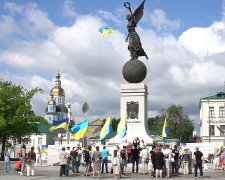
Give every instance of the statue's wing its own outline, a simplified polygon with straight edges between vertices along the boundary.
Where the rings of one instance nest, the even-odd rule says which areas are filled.
[[[144,6],[145,0],[143,0],[143,1],[139,7],[135,10],[133,14],[134,18],[135,25],[136,24],[139,22],[143,15],[144,10]]]

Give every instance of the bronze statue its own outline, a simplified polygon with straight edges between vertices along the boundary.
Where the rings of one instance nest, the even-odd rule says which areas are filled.
[[[125,2],[124,5],[128,10],[130,14],[128,14],[126,18],[128,21],[127,27],[128,33],[128,35],[126,39],[126,43],[128,40],[128,49],[130,52],[131,60],[137,60],[139,56],[145,56],[147,60],[148,58],[148,57],[143,48],[141,43],[140,38],[135,29],[135,26],[136,28],[138,22],[139,22],[143,15],[144,6],[145,0],[144,0],[140,6],[132,13],[131,7],[129,2]]]

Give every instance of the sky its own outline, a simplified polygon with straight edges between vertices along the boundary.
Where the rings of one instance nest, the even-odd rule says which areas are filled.
[[[8,1],[0,0],[0,79],[4,81],[11,81],[15,84],[21,85],[28,90],[37,87],[44,89],[44,93],[36,95],[32,101],[33,108],[36,114],[43,115],[49,99],[50,92],[55,84],[55,76],[59,69],[61,76],[62,85],[66,95],[66,102],[72,103],[72,112],[76,121],[81,121],[83,117],[82,108],[83,103],[87,102],[90,108],[86,116],[92,120],[99,118],[120,117],[120,85],[126,83],[122,75],[122,67],[131,58],[125,40],[127,35],[126,22],[127,9],[122,4],[126,1],[118,0],[35,0],[20,0]],[[145,64],[148,72],[144,82],[148,87],[149,92],[148,101],[148,117],[154,117],[160,111],[173,104],[181,105],[186,113],[198,124],[199,118],[199,99],[224,91],[225,71],[225,0],[172,0],[168,1],[162,0],[146,0],[144,14],[137,26],[136,30],[140,37],[144,49],[150,59],[140,58]],[[115,29],[115,33],[102,37],[98,30],[103,24]],[[142,0],[129,0],[133,12],[141,4]]]

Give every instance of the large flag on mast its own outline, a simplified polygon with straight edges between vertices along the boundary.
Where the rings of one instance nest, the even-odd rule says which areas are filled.
[[[79,139],[83,138],[84,134],[88,131],[89,124],[89,120],[87,119],[78,124],[73,126],[71,129],[72,133],[74,134],[74,138],[75,140],[79,140]]]
[[[113,131],[112,124],[112,120],[110,116],[109,117],[105,123],[100,133],[100,140],[103,140],[109,133]]]
[[[125,114],[120,121],[117,128],[117,134],[119,134],[119,136],[121,139],[126,135],[127,127],[126,120],[127,122],[127,115]]]
[[[169,135],[169,128],[167,123],[167,119],[165,117],[165,119],[162,131],[162,136],[165,144],[166,141],[166,137],[167,139]]]
[[[66,119],[60,120],[53,120],[53,126],[49,128],[50,133],[51,132],[57,129],[64,128],[62,129],[68,130],[68,124],[69,120],[67,117]]]

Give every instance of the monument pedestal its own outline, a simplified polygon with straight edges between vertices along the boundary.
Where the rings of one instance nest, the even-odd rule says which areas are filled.
[[[141,142],[142,138],[147,145],[152,145],[154,140],[150,137],[149,133],[147,120],[148,116],[148,104],[147,102],[148,90],[147,86],[143,83],[130,83],[128,84],[121,84],[121,91],[120,89],[121,97],[121,119],[126,113],[127,115],[127,132],[126,136],[122,139],[121,139],[118,134],[115,138],[111,139],[110,139],[109,143],[120,143],[122,144],[130,142],[132,143],[135,137],[139,137],[139,138]]]
[[[123,117],[125,113],[126,115],[127,113],[127,142],[133,142],[134,138],[138,136],[141,141],[143,139],[146,144],[153,144],[153,139],[150,137],[148,127],[148,121],[147,123],[148,116],[148,101],[147,103],[148,90],[147,86],[143,83],[131,83],[129,84],[121,84],[121,91],[120,89],[121,97],[121,117]]]

